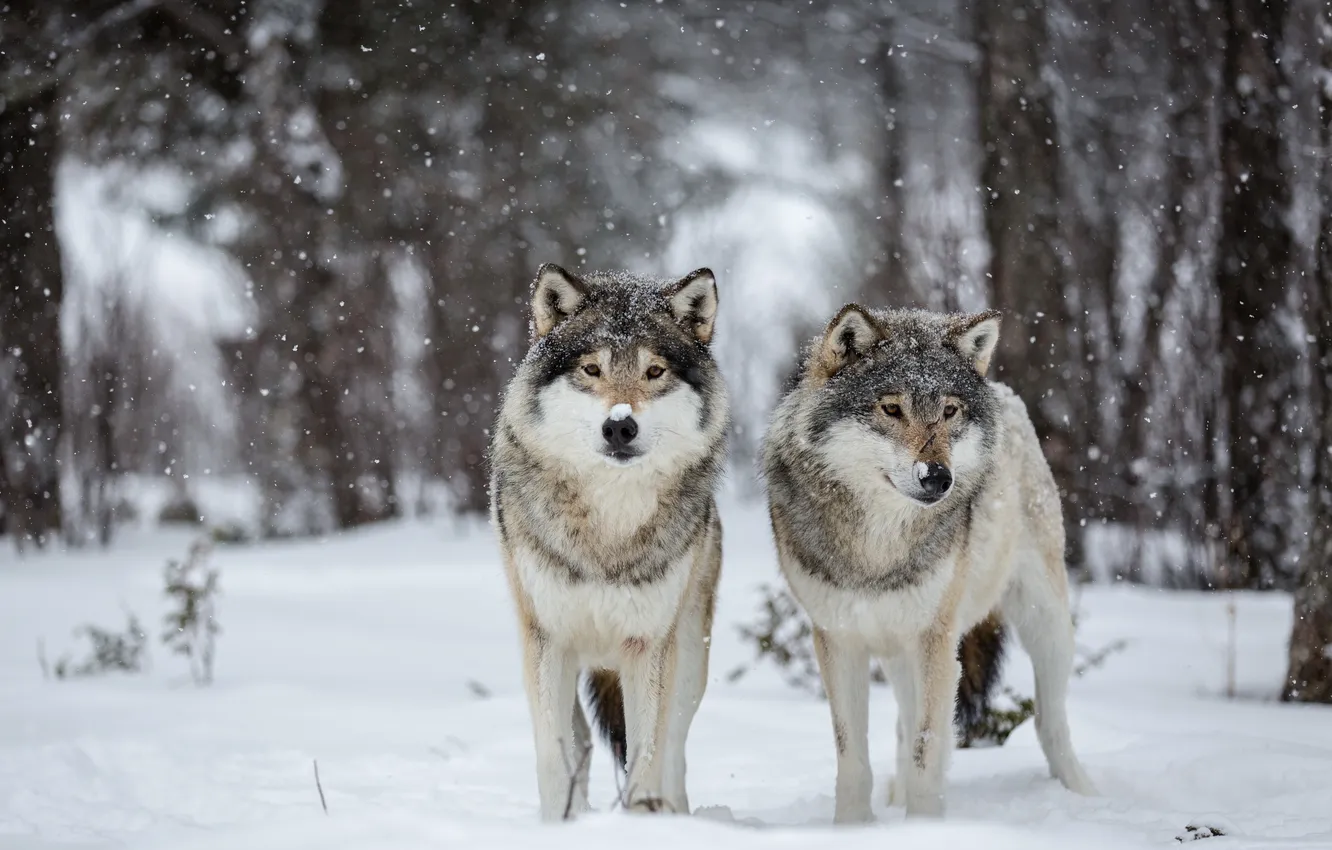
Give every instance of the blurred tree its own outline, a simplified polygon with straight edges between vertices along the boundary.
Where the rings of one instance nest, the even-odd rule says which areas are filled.
[[[59,459],[63,420],[62,375],[65,360],[61,345],[60,316],[64,282],[55,224],[55,174],[59,146],[57,104],[63,104],[62,89],[74,75],[111,53],[129,49],[153,51],[169,44],[186,44],[190,69],[207,69],[214,80],[236,59],[237,45],[215,15],[226,14],[231,4],[225,1],[204,12],[176,0],[90,0],[86,2],[8,0],[1,8],[0,51],[7,67],[0,77],[0,265],[0,479],[0,497],[7,524],[18,540],[44,540],[62,529]]]
[[[55,229],[54,184],[57,138],[54,108],[61,75],[67,71],[69,56],[60,48],[67,35],[63,18],[71,12],[63,3],[14,2],[0,9],[6,23],[0,31],[0,52],[8,69],[0,79],[0,424],[0,495],[7,526],[21,546],[28,539],[40,544],[61,530],[58,454],[62,421],[59,313],[62,294],[61,257]],[[82,14],[74,19],[84,27],[92,26]]]
[[[1227,22],[1223,66],[1221,136],[1222,207],[1217,278],[1221,312],[1220,351],[1228,453],[1228,503],[1224,531],[1226,543],[1220,583],[1229,587],[1265,587],[1274,584],[1285,549],[1285,528],[1290,524],[1284,493],[1298,483],[1293,474],[1299,466],[1282,429],[1284,411],[1295,404],[1293,381],[1297,359],[1280,315],[1288,299],[1294,244],[1285,218],[1291,201],[1288,152],[1283,139],[1285,102],[1290,86],[1281,61],[1287,13],[1286,0],[1226,0],[1222,7]]]
[[[1082,566],[1082,520],[1087,510],[1082,498],[1083,415],[1079,401],[1086,381],[1071,341],[1064,286],[1064,271],[1059,252],[1059,161],[1050,85],[1042,75],[1047,49],[1047,10],[1044,0],[978,0],[976,30],[983,46],[979,81],[980,133],[985,158],[980,182],[985,202],[985,224],[991,247],[990,274],[994,306],[1004,312],[1004,324],[996,360],[997,379],[1009,383],[1023,396],[1064,499],[1069,566]]]
[[[1311,268],[1316,231],[1301,200],[1314,192],[1313,109],[1283,107],[1313,102],[1312,82],[1279,69],[1300,67],[1304,18],[1285,21],[1290,43],[1276,47],[1287,7],[1307,17],[1314,0],[1097,4],[1088,0],[904,0],[865,2],[611,4],[595,0],[469,0],[452,5],[336,0],[54,0],[2,0],[0,95],[0,512],[25,538],[61,527],[102,534],[121,472],[198,478],[206,467],[244,473],[264,491],[263,519],[272,533],[307,533],[371,522],[399,513],[408,486],[417,502],[479,512],[486,505],[484,453],[500,391],[527,346],[527,286],[542,261],[676,274],[706,263],[723,279],[722,327],[715,347],[737,391],[733,460],[742,489],[770,405],[799,345],[841,300],[968,310],[988,301],[1007,312],[996,374],[1024,394],[1067,502],[1070,562],[1133,581],[1293,586],[1295,547],[1309,523],[1303,488],[1312,458],[1295,278]],[[98,178],[159,236],[225,251],[249,285],[220,357],[211,337],[161,345],[163,320],[141,282],[154,254],[121,251],[115,227],[75,245],[104,253],[91,286],[54,237],[59,173]],[[125,187],[165,177],[184,210],[153,205]],[[212,387],[207,404],[191,388],[201,374]]]
[[[26,539],[41,543],[62,530],[58,457],[62,419],[59,315],[63,280],[54,220],[55,86],[19,99],[0,93],[0,226],[0,424],[0,496],[7,527],[21,546]]]
[[[1128,472],[1137,528],[1144,529],[1165,524],[1180,526],[1204,553],[1178,581],[1193,586],[1203,585],[1207,577],[1202,562],[1214,561],[1219,535],[1219,486],[1212,445],[1221,382],[1215,370],[1189,369],[1192,360],[1217,359],[1216,321],[1211,312],[1217,298],[1213,288],[1216,190],[1216,84],[1219,77],[1219,21],[1195,0],[1173,0],[1165,7],[1158,6],[1157,24],[1164,32],[1166,137],[1155,227],[1159,252],[1147,291],[1141,366],[1125,376],[1126,408],[1143,411],[1126,422],[1130,461]],[[1140,564],[1144,550],[1140,541],[1134,554]]]
[[[1309,288],[1307,325],[1315,339],[1313,388],[1315,471],[1312,493],[1313,525],[1302,561],[1302,576],[1294,597],[1294,620],[1283,700],[1332,703],[1332,161],[1326,155],[1332,151],[1332,60],[1332,11],[1324,4],[1316,21],[1322,79],[1319,89],[1319,111],[1321,118],[1319,146],[1324,153],[1319,186],[1320,213],[1316,251],[1316,272]]]

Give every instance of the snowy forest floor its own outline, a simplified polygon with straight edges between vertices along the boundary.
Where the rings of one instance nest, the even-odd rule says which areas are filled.
[[[185,662],[160,647],[164,561],[185,556],[191,535],[181,530],[129,530],[112,547],[18,557],[0,548],[0,847],[264,848],[569,847],[726,845],[730,848],[816,846],[835,840],[841,847],[1171,847],[1191,822],[1222,828],[1212,847],[1332,847],[1332,710],[1278,704],[1290,620],[1288,596],[1238,595],[1237,700],[1224,698],[1227,636],[1226,596],[1090,587],[1079,598],[1079,645],[1089,652],[1123,639],[1128,645],[1072,684],[1071,717],[1075,745],[1103,796],[1075,797],[1049,778],[1029,721],[1003,747],[957,751],[949,773],[946,821],[904,824],[901,811],[882,806],[893,757],[895,710],[890,688],[872,691],[871,736],[878,824],[831,834],[835,761],[827,704],[784,684],[774,669],[761,667],[733,684],[725,674],[753,656],[736,629],[756,615],[759,584],[779,582],[762,510],[735,506],[726,511],[726,557],[709,686],[690,738],[689,790],[696,817],[635,817],[609,812],[615,793],[610,755],[599,742],[593,765],[593,814],[572,825],[538,825],[533,751],[520,676],[516,630],[492,535],[482,527],[408,521],[321,540],[217,548],[212,559],[222,574],[216,683],[207,689],[190,685]],[[126,608],[138,614],[152,640],[152,667],[142,675],[62,681],[44,679],[37,659],[39,639],[51,660],[76,647],[70,630],[87,621],[120,629]],[[1027,657],[1014,646],[1004,676],[1016,691],[1031,693]],[[328,814],[322,810],[311,767],[317,758]]]

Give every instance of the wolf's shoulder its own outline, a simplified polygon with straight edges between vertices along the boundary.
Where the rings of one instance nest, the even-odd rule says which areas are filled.
[[[1020,457],[1033,462],[1038,457],[1043,458],[1040,441],[1029,413],[1028,405],[1014,389],[1001,382],[987,381],[995,397],[997,414],[995,420],[997,428],[996,441],[999,457],[1015,458]]]
[[[997,452],[1000,465],[1016,464],[1022,470],[1021,477],[1031,483],[1029,476],[1034,475],[1042,482],[1041,489],[1047,489],[1046,485],[1053,485],[1050,469],[1039,437],[1029,414],[1028,406],[1016,391],[1004,384],[991,381],[990,384],[998,401],[1000,430]]]
[[[997,408],[1001,415],[1000,417],[1004,424],[1031,427],[1031,422],[1026,403],[1016,391],[1006,384],[998,381],[986,381],[989,387],[995,396]]]

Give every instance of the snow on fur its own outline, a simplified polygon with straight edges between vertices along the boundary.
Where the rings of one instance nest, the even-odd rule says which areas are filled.
[[[612,407],[609,413],[609,418],[613,421],[621,421],[629,418],[632,414],[632,408],[630,404],[624,403],[618,403]]]

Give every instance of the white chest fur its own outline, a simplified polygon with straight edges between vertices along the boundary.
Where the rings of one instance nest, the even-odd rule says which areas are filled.
[[[796,565],[787,570],[787,579],[796,597],[818,627],[863,644],[874,654],[890,655],[906,641],[924,631],[935,619],[953,576],[954,566],[951,560],[942,563],[919,583],[906,588],[881,593],[862,590],[837,588],[807,573]]]
[[[520,547],[513,555],[518,582],[530,601],[530,606],[540,626],[560,642],[571,646],[588,661],[613,657],[628,639],[664,637],[673,626],[689,582],[693,555],[692,551],[668,568],[664,576],[657,581],[638,585],[614,585],[594,580],[577,582],[545,563],[537,553]]]
[[[589,525],[599,539],[608,543],[631,536],[653,519],[659,507],[659,494],[668,474],[644,462],[625,467],[614,466],[604,461],[599,461],[580,471],[579,489],[589,513]]]

